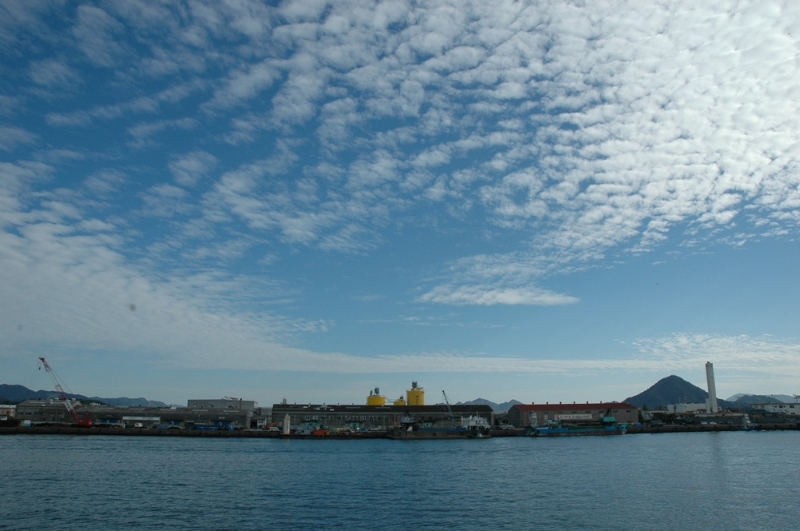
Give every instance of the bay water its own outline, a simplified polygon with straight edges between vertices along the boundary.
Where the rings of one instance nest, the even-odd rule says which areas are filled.
[[[8,435],[0,438],[0,529],[19,530],[169,529],[186,530],[349,529],[411,529],[740,530],[800,530],[800,509],[796,498],[800,476],[800,432],[727,432],[567,438],[497,438],[477,440],[400,441],[384,440],[308,440],[44,435]]]

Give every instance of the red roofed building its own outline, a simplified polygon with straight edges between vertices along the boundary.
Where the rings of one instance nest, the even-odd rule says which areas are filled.
[[[618,423],[637,423],[639,419],[639,412],[637,407],[625,402],[587,403],[557,404],[517,404],[511,407],[508,413],[508,423],[518,427],[533,427],[545,425],[548,421],[559,420],[575,424],[599,422],[604,416],[613,416]]]

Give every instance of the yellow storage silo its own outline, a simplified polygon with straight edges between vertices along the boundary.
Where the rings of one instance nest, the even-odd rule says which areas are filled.
[[[405,399],[401,396],[393,402],[393,405],[396,406],[404,406],[407,404],[406,403]]]
[[[417,382],[413,380],[411,389],[407,390],[407,405],[412,406],[424,406],[424,390],[422,387],[418,387]]]
[[[380,390],[376,387],[374,391],[370,391],[370,395],[367,398],[367,406],[384,406],[386,401],[385,397],[380,394]]]

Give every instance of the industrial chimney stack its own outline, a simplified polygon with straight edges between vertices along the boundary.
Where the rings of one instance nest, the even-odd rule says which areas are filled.
[[[713,364],[710,362],[706,362],[706,373],[708,389],[708,411],[711,413],[718,413],[718,407],[716,393],[714,374]]]

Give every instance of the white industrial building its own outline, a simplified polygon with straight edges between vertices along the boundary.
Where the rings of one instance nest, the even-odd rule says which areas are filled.
[[[800,416],[800,403],[785,403],[782,402],[778,403],[774,403],[752,404],[752,408],[758,410],[762,410],[768,413],[785,415],[790,416]]]
[[[257,401],[245,400],[238,398],[226,397],[221,399],[189,399],[186,406],[190,409],[208,409],[237,410],[252,411],[258,408]]]

